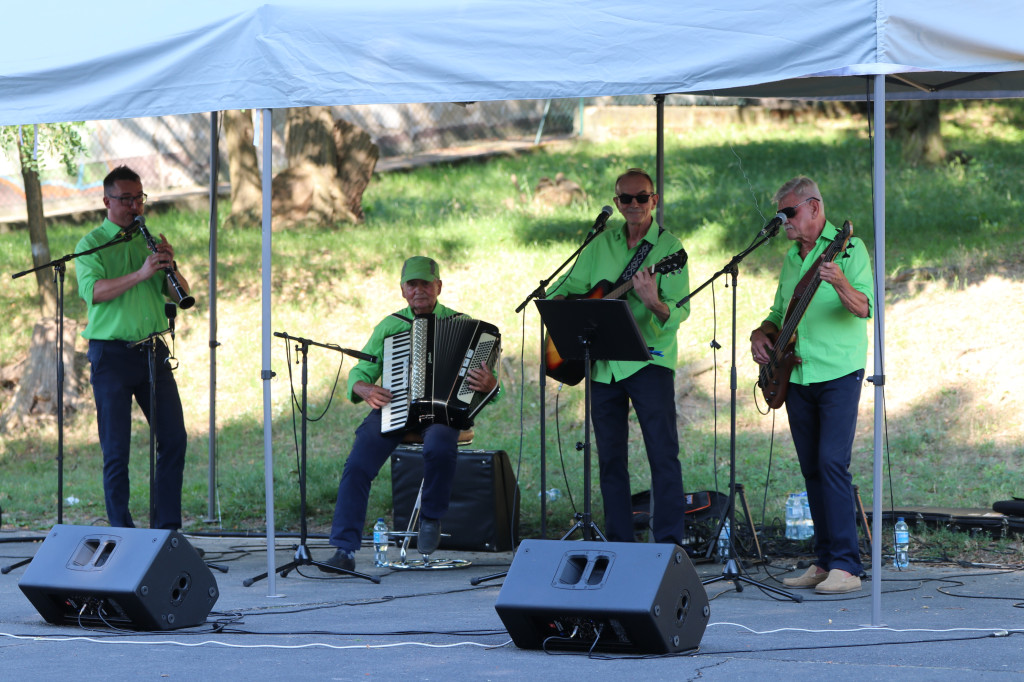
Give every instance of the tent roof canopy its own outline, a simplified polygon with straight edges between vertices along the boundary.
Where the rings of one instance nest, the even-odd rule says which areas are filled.
[[[217,110],[322,105],[532,99],[695,92],[750,96],[846,99],[864,98],[863,75],[903,74],[934,89],[893,86],[894,97],[1003,97],[1024,95],[1024,44],[1019,39],[1024,6],[980,0],[967,7],[955,0],[936,0],[924,6],[914,0],[780,0],[768,8],[751,0],[723,5],[713,0],[694,0],[682,6],[672,0],[653,0],[638,6],[605,0],[522,0],[514,4],[480,0],[381,0],[371,5],[338,4],[335,0],[226,0],[128,6],[107,0],[72,7],[59,0],[41,0],[5,9],[7,25],[25,28],[10,32],[0,48],[0,125],[167,115]],[[939,88],[961,76],[970,80]]]

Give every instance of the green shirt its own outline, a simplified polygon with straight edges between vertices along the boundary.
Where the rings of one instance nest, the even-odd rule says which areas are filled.
[[[591,373],[591,380],[606,383],[627,378],[648,364],[654,364],[674,370],[677,362],[677,333],[680,323],[689,316],[689,303],[677,308],[676,303],[689,293],[688,267],[684,266],[677,274],[656,274],[659,297],[669,308],[670,314],[664,324],[645,306],[633,288],[627,293],[626,299],[641,334],[652,352],[652,361],[597,361]],[[590,243],[567,274],[560,278],[547,292],[548,296],[560,295],[573,296],[587,293],[604,280],[611,282],[613,287],[618,285],[618,279],[643,241],[651,242],[653,246],[643,262],[644,267],[653,265],[682,249],[680,240],[667,231],[660,231],[653,221],[644,238],[632,249],[628,248],[625,223],[618,229],[607,229]]]
[[[383,373],[383,359],[385,339],[398,333],[408,331],[410,327],[410,322],[415,316],[410,307],[406,308],[384,318],[374,329],[369,339],[362,349],[362,352],[375,356],[377,361],[360,360],[349,372],[348,385],[348,394],[350,399],[354,404],[364,401],[361,397],[354,393],[354,387],[358,381],[364,381],[369,384],[375,384],[381,377]],[[432,313],[438,318],[442,319],[462,314],[437,302]],[[500,387],[492,400],[496,400],[502,395]],[[395,315],[405,318],[401,319]]]
[[[166,275],[162,272],[155,273],[151,278],[134,286],[112,300],[99,303],[93,303],[93,290],[97,281],[117,278],[140,269],[151,252],[140,234],[136,232],[130,240],[78,258],[75,262],[79,294],[87,305],[88,323],[82,334],[86,339],[136,341],[168,328],[164,310]],[[76,247],[77,254],[107,243],[116,237],[121,228],[106,218],[103,223],[80,240]]]
[[[832,380],[864,368],[868,341],[866,330],[873,308],[873,278],[868,250],[862,240],[851,236],[845,255],[840,255],[836,261],[853,287],[868,296],[868,318],[857,317],[843,305],[834,287],[825,281],[820,284],[798,325],[795,352],[802,362],[794,367],[790,381],[802,385]],[[785,315],[797,284],[818,257],[836,238],[839,229],[827,221],[812,250],[804,259],[800,257],[799,244],[794,243],[786,255],[774,301],[767,320],[781,330]]]

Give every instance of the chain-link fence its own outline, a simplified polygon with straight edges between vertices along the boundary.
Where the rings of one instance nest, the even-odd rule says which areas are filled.
[[[155,201],[174,195],[206,192],[209,186],[211,125],[209,113],[164,117],[86,122],[83,136],[88,149],[74,176],[68,176],[59,164],[43,159],[41,174],[45,215],[54,216],[102,207],[102,180],[111,168],[125,163],[141,174],[147,192]],[[395,166],[384,162],[428,152],[488,141],[510,141],[538,142],[556,137],[567,137],[580,132],[583,106],[651,106],[654,100],[649,96],[588,99],[524,100],[468,103],[440,103],[346,106],[334,108],[334,114],[364,129],[380,149],[381,166]],[[24,189],[16,152],[8,149],[6,155],[0,155],[0,222],[25,221]],[[287,111],[279,110],[273,114],[275,171],[287,166],[282,139]],[[667,106],[720,103],[707,98],[674,95],[666,98]],[[221,149],[221,183],[228,183],[226,157]],[[33,134],[30,126],[23,129],[26,135]]]

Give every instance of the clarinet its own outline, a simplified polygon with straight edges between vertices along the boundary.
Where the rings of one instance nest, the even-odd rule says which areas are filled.
[[[184,291],[171,266],[169,266],[164,269],[169,284],[175,296],[178,300],[178,306],[184,310],[192,307],[195,303],[195,299]],[[146,241],[149,248],[153,253],[157,253],[157,247],[155,242],[145,225],[145,221],[144,217],[140,215],[133,220],[135,224]]]

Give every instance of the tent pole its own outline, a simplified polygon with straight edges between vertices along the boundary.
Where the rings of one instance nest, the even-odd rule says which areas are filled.
[[[209,235],[209,277],[208,281],[209,303],[209,342],[210,356],[209,367],[210,379],[209,383],[208,508],[205,523],[212,523],[217,521],[215,502],[217,469],[216,456],[216,386],[217,318],[217,251],[218,205],[219,147],[218,131],[219,112],[213,111],[210,115],[210,169],[209,198],[210,212]]]
[[[875,306],[873,317],[876,331],[873,347],[874,376],[869,379],[874,386],[874,443],[871,558],[872,564],[872,626],[881,626],[882,498],[883,473],[882,468],[884,421],[884,314],[885,280],[885,124],[885,76],[877,74],[874,78],[874,103],[873,112],[875,133],[873,163],[873,189]]]
[[[656,111],[656,167],[655,172],[656,184],[655,191],[659,196],[658,204],[656,208],[656,217],[659,227],[663,227],[664,205],[664,175],[665,153],[664,147],[665,143],[664,130],[665,94],[655,95]]]
[[[263,411],[265,496],[268,597],[278,597],[276,590],[275,539],[273,476],[271,379],[273,375],[270,362],[271,340],[271,267],[272,258],[271,239],[272,126],[272,109],[261,109],[260,130],[263,154],[262,175],[262,281],[261,289],[262,313],[262,330],[261,339],[262,355]]]

